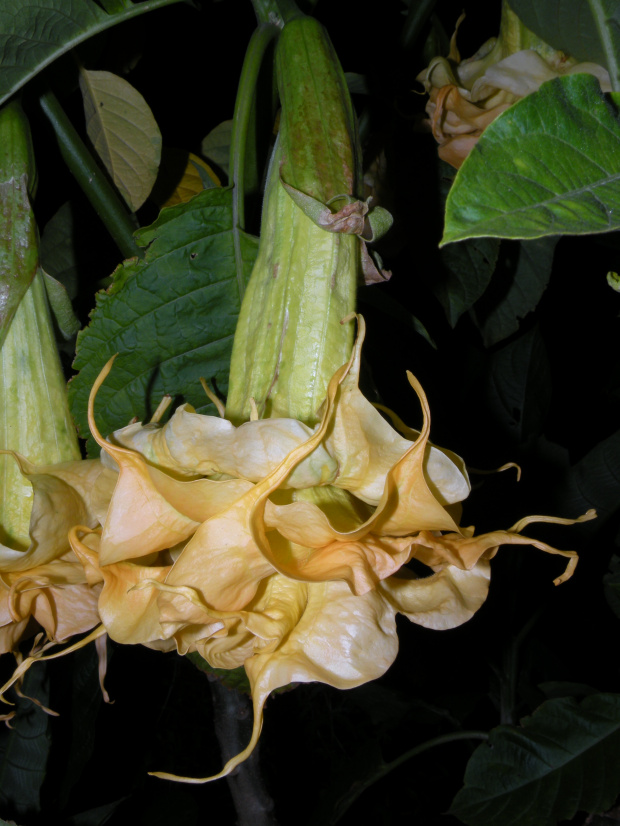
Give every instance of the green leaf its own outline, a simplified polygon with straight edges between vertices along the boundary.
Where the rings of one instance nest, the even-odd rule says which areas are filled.
[[[535,309],[548,283],[551,273],[554,250],[558,240],[556,236],[520,242],[512,248],[506,271],[496,272],[491,286],[474,310],[477,323],[480,328],[485,346],[489,347],[510,336],[518,330],[520,321]],[[470,243],[485,240],[490,241],[494,239],[471,239]]]
[[[579,705],[572,697],[546,701],[530,717],[521,720],[521,727],[501,726],[492,731],[488,742],[478,747],[469,762],[465,775],[464,786],[453,801],[451,813],[470,826],[554,826],[557,822],[572,818],[577,811],[601,811],[610,807],[620,791],[620,695],[599,694],[586,697]]]
[[[88,437],[87,402],[92,384],[107,360],[116,353],[121,353],[97,397],[96,416],[100,431],[105,434],[124,426],[135,416],[143,420],[152,414],[164,394],[181,395],[200,411],[214,411],[205,398],[198,379],[203,376],[221,392],[226,390],[232,343],[243,290],[250,274],[257,250],[257,239],[233,229],[231,188],[218,188],[203,191],[187,203],[164,209],[155,223],[135,234],[138,244],[147,248],[144,260],[129,259],[116,270],[113,283],[107,291],[98,293],[90,325],[79,335],[75,366],[80,372],[69,384],[70,404],[81,435]],[[98,450],[91,436],[88,445],[89,454],[96,455]]]
[[[511,107],[490,124],[457,174],[447,202],[445,230],[441,245],[472,237],[488,236],[514,238],[536,238],[553,235],[607,232],[620,228],[620,125],[616,109],[602,93],[597,80],[593,76],[578,74],[552,80]]]
[[[573,513],[581,513],[590,508],[596,508],[598,519],[590,525],[590,530],[598,530],[601,524],[617,512],[620,507],[620,429],[600,442],[570,469],[562,484],[562,490],[558,493]],[[581,530],[588,530],[585,525]]]
[[[102,7],[109,13],[116,13],[121,11],[127,8],[129,8],[133,5],[132,0],[97,0]]]
[[[442,305],[451,326],[455,326],[462,314],[469,310],[482,295],[488,286],[496,266],[499,250],[499,239],[490,238],[474,238],[443,248],[440,252],[441,260],[447,271],[446,277],[437,281],[434,291]]]
[[[87,134],[110,176],[132,211],[136,211],[144,202],[150,193],[156,180],[161,156],[161,134],[151,111],[141,94],[124,79],[106,71],[92,71],[81,69],[80,74],[80,87],[83,97]]]
[[[53,315],[62,336],[67,340],[71,339],[80,329],[81,325],[75,314],[68,294],[64,286],[58,281],[50,275],[41,269],[46,290],[47,298]]]
[[[511,0],[510,6],[526,26],[556,49],[566,51],[579,60],[595,62],[607,66],[611,74],[616,74],[616,55],[620,54],[620,47],[618,40],[620,21],[620,4],[615,0],[548,0],[542,3],[538,0]]]
[[[76,215],[74,206],[68,200],[57,211],[47,223],[41,235],[40,244],[40,258],[43,269],[63,284],[70,297],[74,298],[77,292],[79,268],[77,246],[81,240],[76,231]],[[91,245],[81,244],[79,258],[83,260],[83,254],[90,255],[94,265],[97,259],[98,251]]]
[[[5,101],[34,76],[60,56],[91,37],[115,25],[155,9],[171,5],[182,0],[150,0],[136,4],[123,4],[125,8],[114,13],[105,10],[93,0],[3,0],[0,9],[0,52],[2,59],[0,66],[0,104]],[[120,8],[120,3],[116,2],[108,8]]]
[[[40,790],[45,777],[46,768],[51,742],[49,731],[50,718],[30,697],[46,705],[49,701],[49,691],[46,664],[42,663],[26,673],[21,690],[24,697],[14,697],[16,704],[16,715],[11,722],[11,728],[4,728],[0,737],[0,803],[5,810],[9,808],[19,816],[31,816],[40,812]]]
[[[225,120],[208,133],[201,143],[201,154],[210,161],[216,165],[227,175],[229,175],[229,159],[232,131],[233,120]]]
[[[492,353],[488,378],[488,389],[489,403],[494,409],[497,421],[501,424],[508,437],[520,445],[537,437],[542,431],[550,403],[551,393],[550,368],[544,342],[536,327]]]

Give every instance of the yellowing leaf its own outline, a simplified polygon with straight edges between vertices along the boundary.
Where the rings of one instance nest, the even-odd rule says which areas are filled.
[[[151,197],[160,208],[171,206],[186,202],[205,189],[221,186],[221,181],[212,168],[199,156],[182,150],[165,148],[159,175],[156,186],[151,193]]]
[[[84,102],[87,133],[94,147],[124,199],[133,211],[137,210],[147,198],[156,179],[161,155],[161,134],[150,109],[141,95],[125,80],[109,72],[81,70],[80,75],[80,86]]]

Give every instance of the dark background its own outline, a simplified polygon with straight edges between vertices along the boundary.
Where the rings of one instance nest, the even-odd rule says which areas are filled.
[[[565,469],[618,429],[620,399],[617,362],[620,297],[606,285],[605,272],[619,268],[616,237],[565,238],[558,243],[551,281],[540,304],[511,339],[487,350],[474,322],[467,315],[451,330],[433,290],[445,273],[437,247],[443,226],[435,142],[421,126],[425,101],[414,78],[424,66],[422,39],[405,47],[401,41],[405,5],[387,0],[368,14],[350,4],[319,2],[315,13],[327,26],[345,71],[365,74],[370,95],[355,95],[355,105],[365,120],[365,152],[368,159],[382,148],[387,158],[387,197],[396,222],[380,249],[393,278],[388,283],[361,289],[360,310],[367,319],[367,394],[384,402],[412,426],[420,425],[420,407],[406,380],[405,369],[415,372],[430,399],[433,441],[462,455],[471,468],[494,468],[510,460],[520,463],[524,477],[517,485],[514,472],[472,478],[474,487],[462,521],[482,531],[508,527],[527,513],[572,515]],[[340,797],[368,774],[380,754],[388,762],[425,740],[460,729],[486,731],[499,724],[516,634],[531,623],[517,652],[515,695],[509,709],[515,722],[555,693],[580,693],[572,684],[618,693],[617,620],[605,599],[602,581],[616,547],[618,526],[613,500],[602,520],[573,528],[535,526],[535,535],[562,548],[579,549],[581,560],[573,580],[555,589],[552,583],[564,562],[527,547],[502,549],[493,563],[493,581],[488,601],[468,624],[452,631],[432,632],[399,618],[400,655],[383,679],[344,693],[320,684],[304,685],[269,700],[260,747],[265,780],[280,824],[321,826]],[[203,775],[218,772],[222,762],[214,730],[209,680],[188,661],[175,655],[112,644],[106,685],[114,705],[101,703],[93,648],[33,669],[33,687],[60,716],[52,719],[24,700],[14,727],[45,726],[52,745],[39,810],[16,811],[6,790],[0,816],[26,826],[47,822],[51,816],[66,824],[164,824],[235,823],[235,814],[225,781],[193,787],[149,778],[149,769]],[[243,55],[255,23],[249,1],[231,0],[156,11],[87,45],[85,57],[92,67],[121,71],[137,53],[140,59],[126,77],[148,99],[167,145],[199,152],[201,139],[221,121],[231,117]],[[339,822],[344,826],[357,823],[446,825],[459,823],[446,812],[462,781],[465,765],[478,741],[455,742],[423,753],[368,787]],[[40,228],[69,197],[82,204],[84,276],[76,302],[84,324],[98,286],[120,259],[57,156],[52,138],[26,93],[24,100],[33,128],[40,179],[35,207]],[[489,378],[503,348],[535,329],[543,341],[549,366],[543,414],[531,427],[522,421],[523,410],[506,411],[498,404]],[[499,1],[493,15],[475,3],[458,36],[463,56],[473,53],[499,26]],[[81,129],[79,93],[70,90],[70,67],[66,68],[63,103]],[[460,3],[441,1],[436,10],[449,36],[461,8]],[[394,308],[420,318],[438,347],[433,349]]]

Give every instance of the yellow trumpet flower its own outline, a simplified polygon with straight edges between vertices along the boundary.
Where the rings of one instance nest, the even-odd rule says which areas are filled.
[[[103,440],[94,423],[95,394],[112,366],[109,362],[92,389],[89,412],[91,432],[120,473],[101,532],[78,526],[70,533],[71,547],[82,562],[90,585],[102,583],[98,609],[105,629],[113,640],[186,653],[196,651],[215,668],[245,667],[252,689],[255,718],[251,743],[215,777],[223,777],[250,754],[260,734],[264,702],[273,690],[293,682],[320,681],[339,688],[350,688],[381,676],[395,659],[398,647],[395,617],[400,612],[414,622],[435,629],[454,628],[470,618],[486,599],[489,583],[489,561],[501,544],[527,544],[568,557],[567,579],[577,559],[574,555],[520,535],[521,526],[480,536],[458,525],[459,505],[471,488],[461,459],[429,443],[430,417],[426,396],[413,376],[408,377],[423,406],[423,429],[400,435],[360,393],[358,383],[364,327],[362,320],[351,360],[332,376],[318,426],[312,428],[290,419],[254,420],[235,428],[230,422],[197,414],[187,404],[177,410],[165,427],[132,425]],[[413,558],[428,566],[428,577],[420,577],[406,566]],[[160,777],[204,783],[211,778],[180,778],[157,772]]]

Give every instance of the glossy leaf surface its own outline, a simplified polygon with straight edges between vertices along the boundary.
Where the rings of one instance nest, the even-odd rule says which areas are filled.
[[[515,104],[488,127],[457,175],[446,205],[446,225],[442,244],[473,237],[488,236],[527,239],[552,235],[608,232],[620,228],[620,122],[613,106],[603,95],[596,79],[587,75],[575,75],[556,79],[542,85],[539,90]]]

